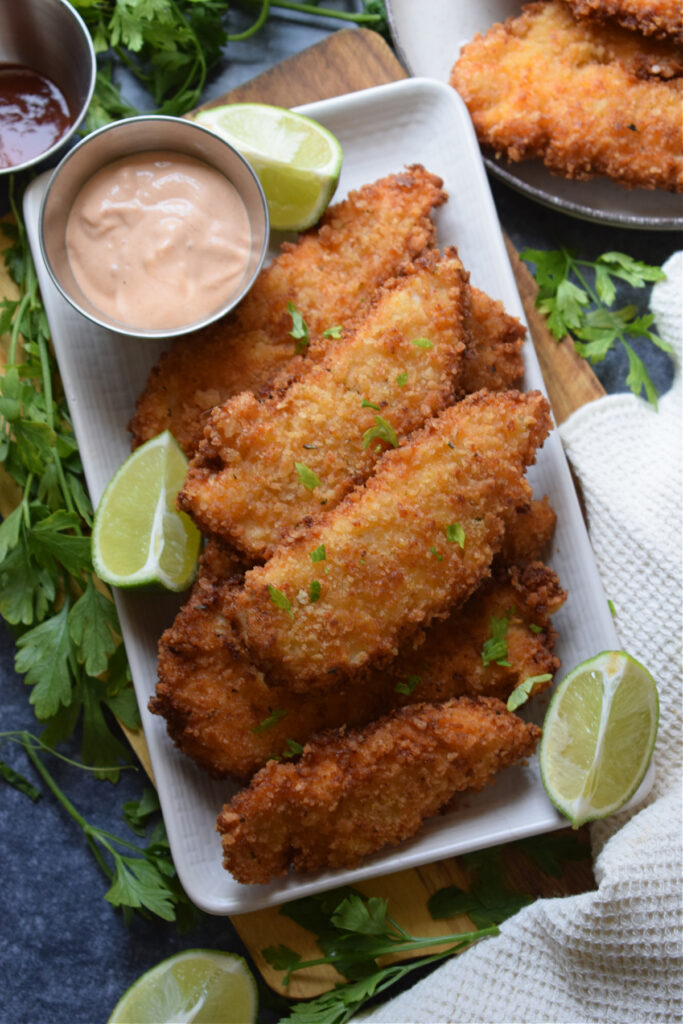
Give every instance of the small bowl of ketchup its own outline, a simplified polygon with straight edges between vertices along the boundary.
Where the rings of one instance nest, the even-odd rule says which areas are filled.
[[[90,35],[80,16],[66,0],[0,0],[0,175],[26,169],[53,156],[76,130],[85,115],[93,93],[96,73],[96,60]]]
[[[40,209],[40,237],[42,254],[54,283],[71,305],[93,323],[120,334],[143,338],[170,338],[202,328],[227,314],[249,290],[265,259],[269,238],[268,206],[260,183],[249,163],[226,140],[191,120],[157,115],[143,115],[109,124],[86,137],[68,152],[51,176]]]

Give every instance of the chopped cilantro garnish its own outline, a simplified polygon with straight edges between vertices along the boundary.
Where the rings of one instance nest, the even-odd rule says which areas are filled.
[[[268,590],[271,602],[280,609],[285,611],[289,616],[293,618],[293,614],[290,601],[279,589],[269,584],[268,585]]]
[[[301,754],[303,750],[303,746],[298,742],[290,738],[286,739],[286,745],[282,755],[283,758],[289,758],[297,756]]]
[[[427,337],[423,337],[412,340],[412,344],[417,347],[424,349],[430,349],[434,347],[433,343]]]
[[[286,716],[287,712],[286,710],[274,710],[268,717],[251,729],[252,733],[257,734],[266,731]]]
[[[465,532],[462,526],[458,523],[454,523],[448,525],[445,529],[446,538],[451,543],[457,543],[463,550],[465,545]]]
[[[439,561],[443,561],[443,556],[437,552],[437,551],[434,545],[430,549],[430,553]]]
[[[510,695],[507,702],[507,710],[514,711],[528,700],[536,683],[546,682],[552,680],[552,675],[548,673],[540,675],[527,677],[524,681],[517,685]]]
[[[492,615],[490,619],[491,631],[491,637],[485,641],[481,654],[482,664],[486,667],[493,662],[499,665],[509,667],[509,662],[506,660],[507,656],[507,644],[505,639],[510,619],[509,614],[503,618],[497,618]]]
[[[616,616],[616,609],[614,604],[611,599],[608,599],[608,607],[611,615],[614,617]]]
[[[409,675],[407,681],[398,683],[395,687],[395,692],[406,695],[411,695],[420,682],[420,675]]]
[[[389,422],[379,415],[375,415],[376,426],[364,431],[362,445],[363,449],[367,449],[376,437],[389,443],[394,447],[398,447],[398,439],[395,431]]]
[[[321,544],[309,554],[312,562],[318,562],[326,560],[326,552],[324,544]]]
[[[333,339],[340,339],[343,329],[342,325],[334,325],[324,331],[323,332],[323,337]]]
[[[314,603],[318,601],[321,595],[321,583],[317,580],[313,580],[310,585],[309,590],[309,602]]]
[[[321,481],[315,472],[309,468],[304,464],[300,462],[295,462],[295,466],[299,481],[306,489],[311,491],[321,484]]]
[[[308,327],[301,313],[294,303],[290,301],[287,304],[287,311],[290,315],[292,319],[292,329],[289,334],[296,340],[295,353],[298,354],[305,352],[309,345]]]
[[[396,382],[399,387],[404,387],[408,380],[408,372],[403,372],[398,374],[396,378]]]
[[[363,408],[371,408],[379,412],[380,406],[377,405],[364,398],[362,401],[361,406]]]
[[[542,627],[534,623],[530,623],[529,626],[530,631],[535,634],[539,634],[544,631]]]

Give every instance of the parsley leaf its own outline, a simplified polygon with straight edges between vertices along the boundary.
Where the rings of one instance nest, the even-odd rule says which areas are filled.
[[[493,662],[499,665],[509,667],[507,659],[507,644],[505,639],[510,619],[509,613],[505,618],[490,617],[491,635],[484,643],[481,654],[482,666],[487,667]]]
[[[413,340],[412,343],[415,346],[422,349],[430,349],[434,347],[434,344],[428,338],[424,337],[420,337]]]
[[[534,687],[538,683],[550,681],[553,677],[550,673],[532,676],[526,678],[514,688],[507,701],[507,709],[512,712],[525,703],[530,697]]]
[[[408,380],[408,372],[403,372],[398,374],[396,378],[396,382],[398,386],[402,388],[407,384]]]
[[[309,603],[313,603],[317,602],[320,598],[321,594],[321,583],[317,580],[313,580],[309,587]]]
[[[287,306],[287,311],[290,315],[292,319],[292,329],[289,335],[296,340],[295,353],[300,354],[306,351],[309,345],[309,340],[308,327],[300,311],[292,301],[288,301]]]
[[[326,551],[324,543],[322,543],[313,550],[310,554],[311,561],[314,563],[326,560]]]
[[[341,325],[335,325],[322,332],[323,337],[335,340],[340,338],[342,334],[343,328]]]
[[[448,524],[445,530],[446,537],[449,543],[457,543],[464,550],[466,535],[464,529],[459,523]]]
[[[97,676],[107,669],[110,658],[117,646],[116,636],[121,631],[113,602],[96,588],[92,577],[88,577],[85,590],[70,610],[68,618],[70,635],[76,649],[76,656],[80,662],[84,664],[86,672],[92,676]]]
[[[593,364],[601,362],[616,343],[621,344],[628,357],[629,367],[626,383],[634,394],[639,395],[644,392],[649,402],[657,407],[657,393],[642,360],[633,350],[627,338],[646,338],[662,351],[672,351],[652,328],[653,315],[639,316],[636,305],[628,305],[619,309],[612,308],[616,295],[615,278],[622,280],[634,288],[643,288],[647,283],[663,280],[665,276],[661,268],[648,265],[620,252],[606,252],[593,261],[579,259],[573,251],[563,248],[549,251],[526,249],[520,253],[522,259],[535,264],[535,275],[539,288],[535,305],[547,316],[548,329],[559,340],[569,333],[573,338],[575,350]]]
[[[309,468],[304,464],[300,462],[295,462],[295,466],[298,478],[300,482],[306,489],[311,491],[321,485],[321,481],[315,472]]]
[[[275,606],[284,611],[293,619],[293,614],[290,600],[277,588],[269,584],[268,587],[268,591],[271,601]]]
[[[255,734],[259,734],[269,729],[286,716],[287,712],[288,711],[279,709],[271,712],[269,716],[250,730]]]
[[[394,447],[398,447],[398,439],[395,430],[388,421],[379,415],[375,415],[375,426],[365,431],[363,435],[362,444],[363,449],[367,449],[375,438],[380,439],[390,444]]]
[[[404,681],[399,682],[395,687],[395,692],[406,695],[411,695],[419,684],[421,677],[418,675],[409,675],[407,681],[403,682]]]

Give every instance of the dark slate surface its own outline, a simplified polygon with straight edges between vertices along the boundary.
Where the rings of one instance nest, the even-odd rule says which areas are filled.
[[[126,927],[121,915],[102,898],[108,886],[79,829],[47,791],[36,805],[7,785],[0,785],[0,860],[3,884],[0,893],[0,1021],[21,1024],[92,1024],[104,1021],[122,993],[140,974],[174,951],[198,946],[246,953],[229,919],[201,915],[192,931],[180,935],[173,924],[136,918]],[[680,242],[673,234],[633,232],[584,223],[537,205],[493,180],[492,189],[502,224],[517,247],[554,248],[561,244],[578,249],[587,259],[609,249],[620,249],[649,262],[661,264]],[[228,46],[226,65],[212,79],[205,94],[207,99],[250,79],[276,62],[316,42],[329,31],[329,22],[315,26],[283,20],[275,14],[262,32],[250,41]],[[123,803],[140,797],[146,781],[141,771],[125,771],[116,787],[51,758],[48,767],[81,813],[94,824],[135,841],[121,818]],[[39,731],[28,702],[29,691],[13,669],[14,647],[10,632],[0,623],[0,730]],[[626,359],[618,350],[595,369],[608,392],[625,390]],[[668,359],[648,344],[637,345],[661,393],[671,385],[671,369]],[[0,757],[37,782],[35,773],[19,747],[5,740]],[[277,1020],[280,1014],[266,994],[259,1018],[265,1024]],[[647,308],[647,295],[637,297],[643,313]],[[72,744],[65,752],[77,757],[77,744]],[[6,206],[6,196],[0,190],[0,210]],[[627,288],[622,301],[635,301]],[[355,3],[338,5],[353,10]]]

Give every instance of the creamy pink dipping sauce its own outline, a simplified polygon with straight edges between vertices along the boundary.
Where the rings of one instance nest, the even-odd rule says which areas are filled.
[[[72,272],[83,293],[104,314],[128,326],[149,329],[175,328],[193,323],[213,313],[238,290],[248,262],[251,234],[246,208],[236,189],[220,172],[197,159],[174,152],[159,151],[134,154],[107,165],[87,181],[75,199],[66,224],[66,248]]]

